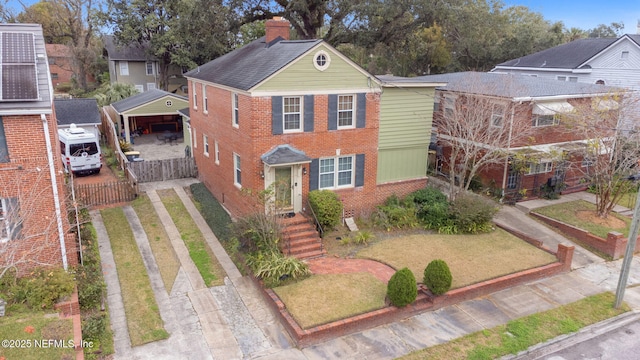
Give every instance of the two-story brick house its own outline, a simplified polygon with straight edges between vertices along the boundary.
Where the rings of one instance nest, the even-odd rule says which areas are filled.
[[[281,211],[302,212],[307,206],[307,192],[317,189],[327,189],[337,192],[347,212],[355,214],[371,209],[393,193],[402,195],[426,185],[426,161],[435,87],[441,83],[413,82],[413,91],[402,91],[400,83],[385,83],[365,71],[322,40],[289,40],[290,23],[280,18],[266,21],[266,36],[186,73],[189,84],[189,110],[193,150],[201,180],[224,205],[238,216],[260,209],[257,193],[272,188]]]
[[[77,264],[77,249],[74,236],[68,233],[69,227],[65,203],[64,175],[60,158],[56,122],[52,96],[53,92],[41,26],[33,24],[1,24],[0,29],[0,45],[3,50],[0,56],[3,77],[0,99],[0,260],[4,267],[14,265],[23,272],[33,267],[46,265],[68,267]]]
[[[446,82],[446,86],[438,88],[436,94],[437,109],[434,113],[434,124],[437,126],[448,121],[464,121],[459,118],[461,102],[469,98],[484,99],[488,101],[482,105],[478,102],[470,103],[477,106],[484,106],[488,109],[483,115],[481,108],[470,115],[482,115],[486,122],[486,131],[500,131],[504,136],[502,141],[490,144],[492,148],[499,144],[499,150],[504,156],[504,160],[484,167],[478,173],[484,185],[496,187],[508,197],[512,197],[519,191],[531,195],[537,195],[544,184],[551,183],[564,183],[566,187],[573,188],[588,185],[583,181],[588,171],[589,162],[583,158],[591,138],[586,137],[589,133],[576,128],[563,127],[563,116],[584,114],[586,109],[597,108],[602,111],[615,110],[620,105],[610,98],[618,89],[601,85],[559,81],[516,75],[493,73],[461,72],[420,77],[424,80]],[[442,131],[436,130],[442,149],[443,172],[448,173],[451,152],[447,145],[448,141],[459,141],[459,139],[446,139]],[[612,120],[612,124],[603,124],[600,136],[606,137],[607,128],[612,129],[618,124],[618,112],[602,118]],[[524,170],[516,168],[516,159],[526,162]]]

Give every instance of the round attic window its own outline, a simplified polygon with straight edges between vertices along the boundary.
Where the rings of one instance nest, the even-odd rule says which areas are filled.
[[[315,68],[321,71],[325,70],[329,67],[331,60],[328,54],[324,51],[320,51],[315,54],[314,59],[314,64]]]
[[[173,106],[172,105],[172,101],[171,100],[167,100],[166,102],[166,106],[169,107]]]

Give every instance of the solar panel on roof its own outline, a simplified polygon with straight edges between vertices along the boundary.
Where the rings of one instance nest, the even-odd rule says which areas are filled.
[[[38,100],[38,85],[34,37],[33,33],[2,32],[0,38],[0,51],[1,73],[2,83],[0,100],[5,101],[29,101]]]

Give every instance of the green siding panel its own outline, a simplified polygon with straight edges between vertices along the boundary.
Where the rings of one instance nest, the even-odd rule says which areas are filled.
[[[391,149],[380,149],[378,153],[377,182],[379,184],[387,182],[412,179],[421,178],[426,176],[427,166],[427,158],[428,146],[420,146],[422,147]]]
[[[167,96],[135,109],[125,112],[129,116],[141,115],[164,114],[173,114],[178,115],[177,111],[181,109],[188,108],[189,106],[188,100],[178,99],[174,97]],[[172,106],[167,106],[166,104],[167,100],[171,100]]]
[[[393,148],[423,146],[429,144],[431,131],[434,99],[434,88],[384,88],[381,100],[379,138],[379,149],[389,149]]]
[[[324,46],[321,46],[313,50],[272,78],[257,86],[254,91],[313,91],[339,89],[361,89],[369,87],[368,77],[352,65]],[[328,68],[324,71],[320,71],[315,68],[313,62],[315,54],[322,49],[330,55],[331,62]]]

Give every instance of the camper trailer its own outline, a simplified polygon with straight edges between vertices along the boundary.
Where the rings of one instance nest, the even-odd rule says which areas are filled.
[[[61,157],[66,172],[71,172],[74,174],[96,174],[100,172],[101,166],[101,153],[98,138],[92,133],[88,132],[72,123],[68,129],[59,129],[58,134],[60,142]]]

